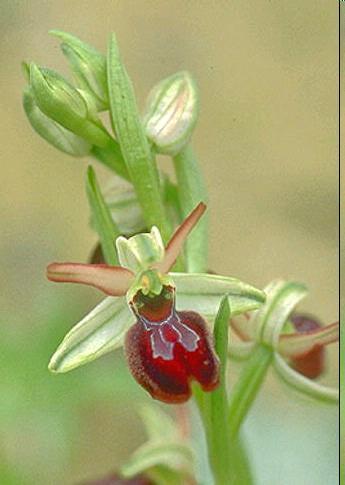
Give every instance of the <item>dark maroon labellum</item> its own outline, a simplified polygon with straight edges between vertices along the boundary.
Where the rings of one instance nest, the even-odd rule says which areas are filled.
[[[294,369],[306,377],[314,379],[320,376],[325,371],[325,350],[323,346],[316,346],[310,351],[300,356],[293,358],[291,362]],[[289,318],[298,333],[308,333],[316,330],[321,327],[321,323],[313,317],[309,315],[299,314],[294,314]]]
[[[219,364],[218,359],[212,347],[211,337],[204,319],[197,313],[190,311],[177,312],[175,308],[175,298],[174,289],[166,285],[159,296],[145,296],[140,290],[135,296],[132,303],[132,308],[137,317],[137,321],[127,333],[125,344],[126,355],[130,369],[135,379],[156,399],[169,403],[181,403],[189,399],[191,395],[191,380],[197,380],[204,391],[210,391],[216,388],[219,378]]]

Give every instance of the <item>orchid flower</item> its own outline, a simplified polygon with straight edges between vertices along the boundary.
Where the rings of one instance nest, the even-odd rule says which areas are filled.
[[[191,381],[196,380],[205,391],[211,391],[217,386],[219,379],[219,362],[213,347],[212,338],[205,318],[212,320],[215,316],[220,302],[224,294],[228,296],[232,314],[238,314],[258,308],[265,300],[264,292],[234,278],[206,274],[176,273],[170,271],[182,249],[187,237],[207,208],[201,202],[176,230],[165,248],[159,230],[153,226],[150,233],[138,234],[128,239],[121,236],[117,238],[116,245],[120,267],[103,264],[53,263],[47,267],[47,277],[53,281],[86,284],[97,288],[108,296],[67,334],[50,361],[49,369],[54,372],[66,372],[117,348],[124,345],[126,358],[133,376],[154,398],[170,403],[185,402],[191,395]]]
[[[323,354],[325,346],[337,341],[339,337],[339,322],[333,323],[323,327],[313,318],[302,314],[292,313],[296,304],[306,295],[306,289],[303,285],[296,283],[279,280],[273,282],[264,289],[267,296],[265,304],[257,311],[248,316],[231,318],[230,324],[235,334],[239,337],[240,341],[231,343],[229,347],[229,353],[231,357],[245,359],[250,356],[255,346],[261,343],[270,347],[274,353],[273,365],[278,375],[288,384],[297,390],[318,399],[336,402],[338,398],[338,390],[323,385],[312,380],[320,375],[323,369]]]

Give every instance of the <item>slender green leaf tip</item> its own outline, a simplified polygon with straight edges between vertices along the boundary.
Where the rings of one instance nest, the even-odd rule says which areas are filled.
[[[107,61],[107,78],[111,119],[114,132],[119,142],[129,175],[137,195],[139,203],[142,209],[147,227],[157,226],[161,231],[164,241],[167,241],[171,233],[169,221],[166,215],[160,189],[158,170],[141,122],[136,102],[134,90],[131,81],[121,60],[115,35],[112,34],[109,41]]]
[[[118,265],[118,260],[115,245],[115,240],[120,234],[118,228],[113,220],[109,209],[103,197],[97,180],[95,172],[92,166],[89,166],[87,170],[86,185],[86,190],[95,227],[99,236],[104,256],[107,263],[113,265]]]
[[[224,374],[227,360],[228,346],[228,342],[229,324],[231,313],[228,295],[225,295],[221,301],[217,315],[215,320],[214,331],[215,350],[220,360],[221,364],[222,374]]]

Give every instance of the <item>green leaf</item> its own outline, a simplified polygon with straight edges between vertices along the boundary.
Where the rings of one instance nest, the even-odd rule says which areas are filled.
[[[215,275],[178,273],[169,273],[176,285],[177,305],[178,310],[192,310],[202,314],[210,318],[214,318],[217,312],[221,300],[224,295],[228,296],[230,307],[233,315],[256,309],[260,307],[265,300],[265,293],[254,287],[235,278]]]
[[[316,400],[332,404],[337,404],[339,401],[339,390],[321,384],[305,377],[291,368],[277,352],[274,353],[274,367],[277,373],[283,380],[287,384],[297,391]]]
[[[190,74],[185,72],[179,72],[161,81],[153,88],[149,94],[143,120],[147,136],[154,145],[157,152],[172,155],[176,155],[188,142],[192,134],[197,120],[198,110],[198,95],[195,83]]]
[[[118,260],[115,248],[115,240],[120,234],[119,230],[114,222],[109,209],[105,202],[97,181],[95,173],[92,167],[90,165],[87,172],[86,189],[92,214],[95,226],[100,239],[102,250],[105,260],[109,264],[114,265],[118,264]]]
[[[203,202],[207,205],[208,197],[206,187],[196,158],[190,144],[174,157],[173,161],[176,175],[179,201],[183,217],[187,216],[199,202]],[[191,235],[186,243],[185,256],[186,254],[186,266],[187,272],[196,273],[203,273],[207,271],[208,267],[208,213],[202,219]]]
[[[215,349],[220,361],[220,382],[218,388],[212,392],[204,396],[204,404],[208,410],[209,430],[209,452],[211,465],[216,479],[216,483],[225,483],[229,478],[229,463],[231,460],[229,436],[227,418],[226,370],[227,366],[227,356],[230,310],[228,298],[226,294],[221,301],[215,321],[214,330],[214,337]]]
[[[188,470],[190,469],[194,459],[192,451],[187,445],[181,444],[175,442],[171,443],[165,441],[164,443],[148,442],[136,450],[130,459],[121,469],[122,475],[126,478],[130,478],[147,470],[155,466],[160,465],[169,467],[173,469],[178,469],[180,468]]]
[[[215,349],[220,361],[220,381],[219,385],[213,392],[203,393],[199,388],[195,395],[205,427],[208,446],[209,458],[216,484],[221,485],[227,483],[251,485],[252,481],[249,465],[245,457],[245,451],[238,438],[234,440],[230,440],[230,430],[228,420],[228,403],[226,386],[227,382],[226,376],[229,329],[229,325],[231,314],[228,297],[225,295],[221,301],[214,325],[214,337]]]
[[[145,221],[148,228],[155,224],[160,229],[164,240],[167,241],[170,235],[170,226],[167,219],[160,191],[158,172],[149,144],[142,126],[136,104],[133,87],[120,57],[115,36],[112,35],[109,45],[107,61],[107,72],[110,108],[111,119],[116,137],[119,142],[126,165],[144,215]]]
[[[82,41],[78,38],[68,33],[53,29],[50,33],[62,40],[61,49],[68,60],[74,73],[79,86],[93,95],[96,101],[98,109],[102,110],[108,108],[106,73],[106,58],[92,46]]]
[[[124,337],[129,327],[134,323],[135,319],[127,304],[125,297],[113,298],[115,297],[107,297],[87,315],[75,326],[70,330],[52,357],[49,364],[49,370],[59,373],[66,372],[85,364],[123,345]]]
[[[56,148],[61,151],[75,157],[82,157],[90,153],[91,148],[91,144],[82,138],[76,135],[59,124],[44,114],[37,105],[31,89],[27,88],[24,92],[23,97],[23,106],[28,119],[31,125],[36,132],[49,143]]]
[[[229,324],[231,313],[229,303],[229,299],[226,294],[221,301],[217,315],[215,321],[213,334],[214,336],[215,349],[220,361],[221,371],[221,384],[224,388],[225,384],[225,378],[227,361],[228,339],[229,328]],[[216,395],[217,391],[211,394]]]

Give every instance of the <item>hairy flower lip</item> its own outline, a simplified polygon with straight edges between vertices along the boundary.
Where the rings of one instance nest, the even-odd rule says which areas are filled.
[[[170,318],[162,322],[163,326],[156,325],[148,327],[140,317],[127,333],[125,343],[125,352],[129,367],[133,376],[141,386],[147,390],[153,398],[171,404],[183,403],[191,397],[191,383],[195,380],[200,384],[204,391],[211,391],[219,385],[219,360],[212,346],[212,340],[205,321],[200,315],[194,312],[176,312],[173,308]]]

